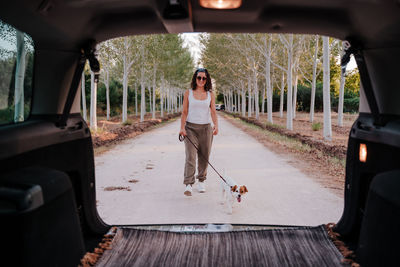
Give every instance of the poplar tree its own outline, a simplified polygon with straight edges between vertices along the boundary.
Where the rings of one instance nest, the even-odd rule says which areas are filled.
[[[323,116],[324,120],[323,127],[323,135],[325,140],[330,141],[332,140],[331,117],[330,94],[330,66],[329,37],[324,36],[322,37],[323,41]]]

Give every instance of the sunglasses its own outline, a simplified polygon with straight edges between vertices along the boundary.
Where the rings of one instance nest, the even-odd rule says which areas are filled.
[[[197,80],[202,81],[200,80],[206,81],[207,79],[207,77],[205,77],[197,76]]]

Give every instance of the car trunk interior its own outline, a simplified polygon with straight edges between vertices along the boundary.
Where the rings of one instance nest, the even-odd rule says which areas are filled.
[[[267,266],[341,266],[341,261],[343,257],[328,237],[324,226],[312,227],[264,227],[238,226],[232,227],[212,225],[207,227],[202,226],[170,227],[156,227],[143,229],[131,227],[122,227],[118,228],[112,244],[112,249],[105,251],[96,266],[157,266],[161,265],[170,266],[194,265],[199,266],[255,266],[261,264]]]

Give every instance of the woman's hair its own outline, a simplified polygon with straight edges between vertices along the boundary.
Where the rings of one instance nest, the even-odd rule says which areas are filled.
[[[200,72],[202,72],[206,74],[206,77],[207,79],[204,87],[205,91],[211,91],[212,89],[211,77],[210,76],[207,70],[208,69],[202,68],[198,68],[193,75],[191,84],[191,88],[194,90],[196,90],[197,86],[196,80],[197,78],[197,74]]]

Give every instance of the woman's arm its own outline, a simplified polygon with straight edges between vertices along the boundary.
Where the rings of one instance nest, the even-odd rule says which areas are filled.
[[[189,107],[188,98],[189,90],[186,90],[184,94],[183,104],[183,108],[181,116],[181,126],[179,134],[180,135],[186,136],[186,133],[185,126],[188,113],[188,105]]]
[[[214,126],[213,133],[213,135],[217,135],[218,133],[218,120],[215,107],[215,97],[214,93],[211,93],[211,104],[210,102],[211,115]]]

